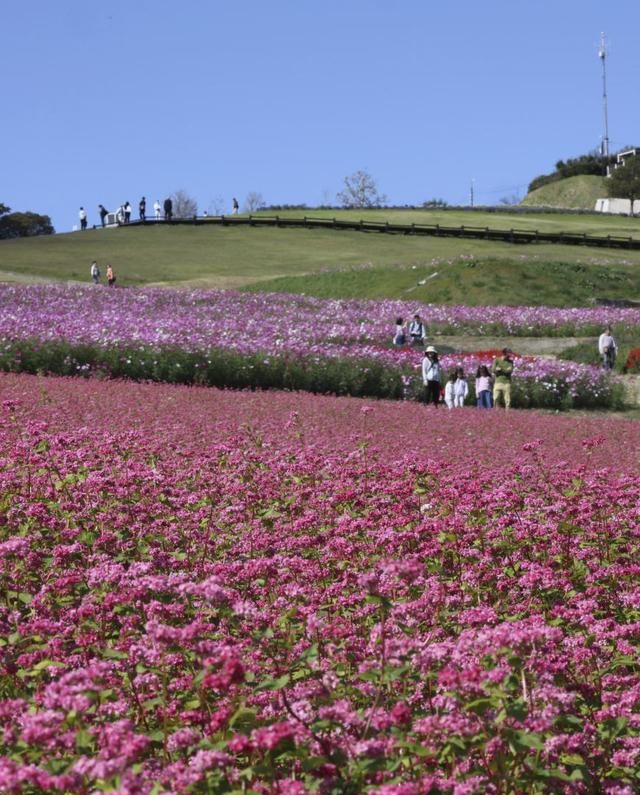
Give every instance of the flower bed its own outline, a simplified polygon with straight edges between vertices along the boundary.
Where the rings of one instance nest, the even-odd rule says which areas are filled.
[[[67,374],[86,374],[238,387],[284,388],[388,398],[417,397],[421,394],[420,355],[408,349],[398,350],[388,344],[385,312],[401,311],[387,302],[336,302],[294,296],[243,294],[215,291],[146,290],[109,290],[91,287],[30,286],[0,287],[0,367],[5,370]],[[623,398],[622,386],[616,379],[598,368],[574,364],[519,359],[512,405],[556,408],[621,406]],[[471,372],[477,368],[477,355],[443,357],[445,370],[460,362]],[[358,320],[366,310],[374,320],[369,323]]]
[[[640,309],[603,307],[564,309],[541,307],[478,307],[418,304],[392,300],[329,300],[290,294],[239,293],[234,291],[137,288],[108,290],[84,285],[4,285],[0,286],[0,336],[36,337],[40,339],[66,338],[89,343],[145,344],[158,347],[167,344],[189,349],[199,349],[220,345],[247,352],[259,345],[271,351],[283,346],[288,350],[303,352],[330,341],[344,344],[354,341],[378,345],[391,343],[394,320],[400,315],[408,322],[416,311],[420,313],[430,331],[483,335],[544,336],[598,335],[606,324],[612,324],[618,333],[640,328]]]
[[[419,419],[432,414],[417,406],[330,401],[309,396],[246,395],[143,385],[25,379],[0,377],[3,405],[0,421],[0,574],[5,601],[0,607],[0,791],[11,793],[257,793],[368,792],[383,795],[502,792],[634,792],[640,787],[638,632],[638,483],[620,469],[625,451],[606,437],[620,432],[637,449],[637,423],[590,421],[584,425],[535,414],[512,415],[507,433],[497,412],[441,412],[426,452]],[[609,450],[616,469],[593,467],[600,450]],[[539,434],[550,440],[514,444],[514,438]],[[601,430],[601,437],[579,438],[578,429]],[[243,408],[252,423],[240,426]]]

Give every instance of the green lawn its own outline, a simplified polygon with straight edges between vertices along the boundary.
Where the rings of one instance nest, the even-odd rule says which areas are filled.
[[[443,259],[437,262],[409,266],[353,268],[304,276],[286,277],[251,285],[246,289],[308,294],[328,298],[410,298],[420,302],[437,303],[463,303],[469,305],[505,304],[510,305],[587,306],[592,304],[594,298],[640,298],[640,270],[639,266],[549,260],[535,257],[501,258],[472,258]]]
[[[520,204],[527,206],[539,207],[544,206],[552,207],[594,209],[597,199],[607,197],[607,178],[591,175],[578,175],[544,185],[528,194]]]
[[[500,242],[315,229],[224,227],[212,226],[150,226],[80,232],[0,242],[0,280],[28,281],[41,279],[89,281],[89,264],[95,257],[105,274],[106,265],[113,264],[121,285],[159,284],[293,290],[322,295],[412,297],[418,300],[472,303],[514,303],[584,304],[594,297],[640,297],[640,252],[542,244],[517,246]],[[538,214],[528,215],[457,211],[381,210],[328,211],[282,211],[279,215],[344,217],[473,226],[554,229],[602,234],[632,234],[640,239],[640,220],[615,217]],[[459,260],[463,255],[475,262]]]

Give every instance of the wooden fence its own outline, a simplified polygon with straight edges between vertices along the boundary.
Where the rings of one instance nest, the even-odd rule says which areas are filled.
[[[640,240],[632,237],[611,235],[602,236],[576,232],[541,232],[536,230],[512,228],[507,230],[465,225],[456,227],[439,224],[423,224],[419,223],[405,224],[384,221],[354,220],[306,216],[297,218],[292,217],[270,216],[261,214],[236,216],[205,216],[175,219],[170,221],[150,219],[143,221],[133,221],[123,226],[134,227],[146,225],[207,225],[292,228],[314,228],[395,234],[491,240],[518,244],[547,243],[621,249],[640,250]]]

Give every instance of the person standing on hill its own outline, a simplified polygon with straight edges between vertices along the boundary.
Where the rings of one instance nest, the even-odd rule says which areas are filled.
[[[115,287],[116,279],[115,274],[111,265],[107,267],[106,277],[107,275],[107,283],[109,287]]]
[[[131,214],[131,206],[129,201],[127,201],[124,206],[124,221],[126,225],[130,222]]]
[[[143,195],[139,203],[139,219],[144,222],[146,217],[146,199]]]
[[[169,197],[164,200],[164,218],[167,222],[172,220],[172,199]]]
[[[614,367],[617,354],[617,345],[613,336],[611,326],[607,324],[607,326],[599,338],[598,345],[599,353],[602,359],[604,369],[608,370],[612,370]]]
[[[87,226],[87,214],[85,209],[81,206],[79,210],[80,229],[82,231],[86,230]]]
[[[156,220],[160,220],[161,216],[161,205],[158,198],[156,200],[153,205],[155,217]]]
[[[90,269],[90,273],[92,280],[95,285],[99,284],[100,278],[100,270],[98,264],[94,259],[91,264]]]
[[[233,197],[232,202],[232,214],[237,215],[239,211],[239,205],[238,201],[236,197]]]
[[[501,400],[504,404],[505,411],[511,408],[511,382],[513,367],[512,350],[508,348],[504,348],[502,352],[502,356],[494,359],[492,366],[492,372],[494,377],[493,398],[494,407],[497,408]]]
[[[108,212],[105,207],[101,204],[99,204],[99,213],[102,227],[106,226],[105,225],[106,216],[108,215]]]

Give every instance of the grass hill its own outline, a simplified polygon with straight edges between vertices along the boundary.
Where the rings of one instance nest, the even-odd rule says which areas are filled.
[[[586,305],[595,297],[640,298],[640,253],[546,244],[519,246],[502,242],[312,229],[203,226],[149,226],[79,232],[0,242],[0,281],[56,280],[89,282],[89,263],[96,258],[104,273],[108,264],[114,265],[120,285],[146,285],[203,286],[295,291],[327,296],[410,297],[423,301],[484,304],[488,303],[574,305]],[[435,224],[586,232],[594,234],[640,235],[639,219],[612,216],[449,210],[406,210],[307,210],[306,214]],[[304,210],[278,213],[300,216]]]
[[[525,206],[593,210],[597,199],[607,197],[606,179],[602,177],[591,175],[579,175],[554,182],[532,191],[520,203]]]

